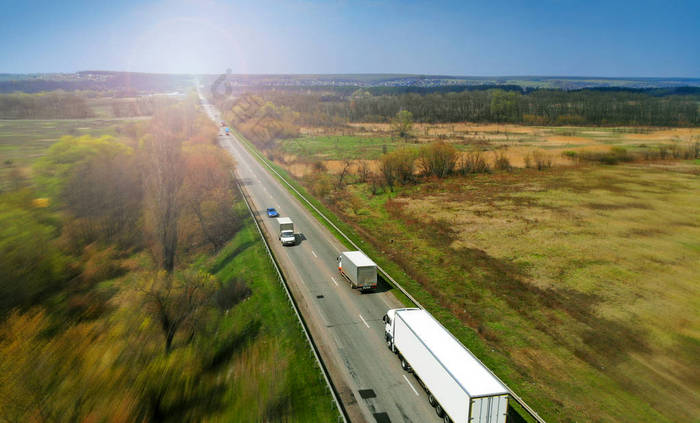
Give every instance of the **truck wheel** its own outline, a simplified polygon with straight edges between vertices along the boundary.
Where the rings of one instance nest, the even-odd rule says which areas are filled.
[[[391,339],[387,339],[386,342],[388,349],[393,352],[393,347]]]
[[[448,415],[446,413],[443,418],[444,423],[452,423],[452,421]]]
[[[402,356],[401,358],[401,363],[402,369],[406,371],[410,371],[410,367],[406,361]]]
[[[433,393],[428,393],[428,400],[431,406],[435,407],[437,404],[437,402],[432,394]]]
[[[439,417],[444,417],[445,415],[444,411],[440,405],[438,403],[436,407],[436,412]]]

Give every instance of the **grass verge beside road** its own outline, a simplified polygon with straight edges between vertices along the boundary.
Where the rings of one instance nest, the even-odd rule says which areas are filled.
[[[280,421],[299,422],[320,421],[336,422],[338,417],[338,412],[294,313],[256,230],[251,217],[247,216],[245,226],[228,245],[209,261],[208,266],[224,284],[238,279],[245,281],[251,291],[251,296],[228,313],[220,330],[226,332],[232,327],[235,333],[246,334],[245,345],[237,355],[226,374],[231,381],[225,394],[227,407],[213,421]]]

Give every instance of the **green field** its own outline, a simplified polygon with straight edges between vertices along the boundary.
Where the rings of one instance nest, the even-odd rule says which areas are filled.
[[[84,135],[98,136],[103,135],[118,135],[118,129],[127,119],[58,119],[54,120],[0,120],[0,154],[3,163],[7,160],[11,160],[19,166],[27,165],[42,155],[49,146],[65,135],[79,136]]]
[[[377,159],[382,155],[385,145],[387,151],[395,149],[399,144],[398,140],[393,140],[389,137],[365,137],[355,136],[340,135],[336,136],[317,136],[280,140],[279,145],[280,151],[287,154],[291,154],[308,159],[321,160],[330,160],[357,159],[361,158],[366,159]]]

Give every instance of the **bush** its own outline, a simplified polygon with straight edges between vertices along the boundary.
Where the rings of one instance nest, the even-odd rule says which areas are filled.
[[[253,293],[245,282],[237,277],[235,277],[226,283],[220,282],[219,285],[219,289],[215,292],[214,297],[216,305],[222,310],[228,310],[232,308],[237,304],[249,297]]]
[[[543,170],[552,167],[552,161],[551,157],[547,154],[540,151],[534,151],[532,155],[533,155],[533,159],[535,163],[536,168],[539,170]]]
[[[414,181],[416,153],[415,150],[407,148],[401,148],[383,155],[380,159],[380,169],[387,185],[393,192],[393,186],[397,183],[402,184],[406,184]]]
[[[564,151],[562,154],[562,156],[573,161],[577,161],[579,160],[579,156],[577,152],[575,151],[567,150],[569,151]]]
[[[506,155],[504,150],[499,150],[494,152],[495,156],[494,161],[494,167],[499,170],[509,171],[508,172],[512,171],[512,166],[507,156]]]
[[[700,152],[700,143],[696,142],[694,143],[687,143],[686,145],[672,144],[670,148],[671,152],[671,156],[675,159],[685,159],[685,160],[697,158]]]
[[[485,159],[481,151],[473,151],[463,155],[458,162],[457,167],[458,172],[463,175],[481,173],[490,173],[490,168]]]
[[[457,150],[451,145],[440,141],[432,143],[421,148],[418,155],[418,163],[424,176],[435,176],[439,178],[443,178],[448,176],[453,173],[457,160]]]
[[[309,174],[304,177],[305,181],[304,185],[308,187],[310,192],[316,197],[321,198],[327,198],[330,194],[333,189],[334,183],[333,177],[331,175],[324,173],[318,173],[314,174]]]
[[[14,307],[30,305],[44,294],[56,288],[71,276],[67,257],[63,255],[55,245],[54,241],[56,229],[41,222],[31,212],[7,206],[0,206],[0,261],[0,316]]]
[[[109,247],[105,249],[99,249],[95,244],[85,247],[83,255],[84,261],[83,270],[80,276],[84,282],[98,282],[115,278],[123,275],[126,271],[119,260],[118,253],[114,247]]]
[[[599,162],[603,164],[614,165],[620,162],[628,162],[633,161],[634,157],[623,147],[614,147],[608,152],[581,152],[579,156],[582,160]]]

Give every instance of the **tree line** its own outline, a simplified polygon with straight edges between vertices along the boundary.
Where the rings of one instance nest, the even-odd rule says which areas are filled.
[[[697,126],[700,122],[700,93],[698,89],[688,88],[643,90],[621,89],[586,89],[570,91],[547,89],[522,90],[514,87],[446,91],[424,89],[417,92],[377,87],[357,90],[350,94],[345,90],[262,90],[256,94],[264,100],[300,113],[295,122],[300,125],[326,126],[347,122],[388,122],[402,109],[412,113],[416,121],[432,123],[469,121],[474,122],[502,122],[541,125],[638,125],[661,126]]]
[[[142,96],[134,98],[110,98],[109,102],[111,106],[112,115],[118,118],[125,117],[151,116],[157,111],[165,108],[177,102],[177,99],[173,97],[153,95],[155,96]]]
[[[6,94],[0,94],[0,119],[76,119],[97,117],[92,106],[108,108],[114,118],[124,117],[151,116],[159,110],[163,110],[179,101],[178,97],[160,95],[129,97],[123,97],[124,93],[110,92],[81,91],[77,92],[52,91],[35,94],[18,93]]]
[[[11,94],[0,94],[0,119],[51,119],[74,118],[85,118],[94,117],[94,114],[88,105],[86,99],[82,96],[77,94],[60,91],[54,91],[38,94],[13,93]]]
[[[113,91],[127,93],[131,96],[145,93],[183,91],[188,89],[192,84],[193,77],[189,75],[155,74],[132,72],[102,71],[83,71],[73,74],[62,74],[57,77],[49,74],[36,77],[23,77],[19,76],[15,79],[4,80],[0,81],[0,93],[11,93],[15,92],[36,93],[59,90],[72,91],[90,90],[95,91]]]

